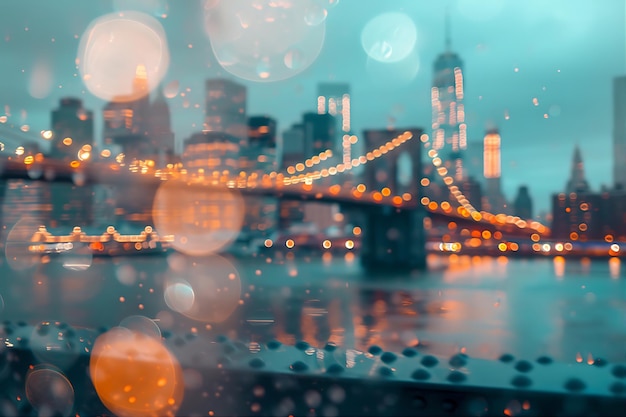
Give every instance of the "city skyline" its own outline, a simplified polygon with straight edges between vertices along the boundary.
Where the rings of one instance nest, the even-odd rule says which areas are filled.
[[[168,17],[160,20],[167,34],[171,57],[170,69],[163,81],[166,87],[177,81],[185,97],[168,98],[178,144],[201,129],[204,109],[203,84],[206,79],[221,75],[248,87],[248,114],[267,114],[278,119],[278,132],[283,132],[305,112],[315,111],[317,84],[325,82],[350,82],[353,124],[355,134],[361,135],[364,129],[387,127],[420,126],[429,131],[432,64],[445,47],[443,25],[446,6],[451,10],[451,48],[464,62],[468,127],[468,150],[476,146],[481,153],[484,133],[489,127],[498,127],[502,138],[502,186],[508,199],[512,200],[519,184],[527,184],[539,211],[548,209],[550,194],[564,190],[568,178],[571,155],[576,144],[580,145],[588,180],[596,191],[601,184],[611,186],[612,112],[612,78],[626,73],[624,37],[598,30],[609,24],[619,29],[611,33],[623,34],[624,5],[618,1],[606,1],[600,6],[590,1],[578,1],[575,7],[559,1],[550,6],[496,1],[476,3],[472,9],[469,1],[416,4],[398,1],[391,6],[374,3],[357,15],[358,3],[345,0],[328,10],[324,47],[316,61],[307,69],[290,79],[274,83],[257,83],[235,78],[222,69],[213,55],[199,20],[191,17],[201,4],[169,5]],[[113,4],[105,2],[89,6],[63,0],[55,6],[37,5],[52,17],[70,5],[75,12],[66,27],[45,26],[36,16],[26,16],[17,5],[7,16],[5,42],[0,45],[0,55],[5,59],[5,75],[0,82],[7,93],[4,105],[9,105],[15,124],[21,118],[35,130],[49,128],[50,111],[61,97],[75,96],[83,100],[85,108],[97,114],[95,132],[101,132],[100,114],[105,101],[93,97],[73,74],[77,40],[91,20],[113,10]],[[420,63],[417,73],[407,75],[397,63],[385,64],[368,58],[357,39],[368,20],[388,11],[403,12],[414,21],[418,33],[415,51]],[[18,57],[17,51],[25,44],[48,50],[31,57]],[[38,70],[52,80],[47,90],[33,81]],[[183,32],[181,22],[191,22]],[[346,24],[349,15],[355,16],[350,25]],[[511,28],[513,16],[520,20]]]

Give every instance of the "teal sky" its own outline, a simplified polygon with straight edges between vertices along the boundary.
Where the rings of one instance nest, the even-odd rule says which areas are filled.
[[[529,185],[537,208],[547,210],[549,194],[563,190],[568,177],[574,145],[581,147],[589,181],[594,188],[611,184],[612,77],[626,74],[626,9],[624,0],[341,0],[328,11],[323,48],[310,67],[289,79],[267,83],[239,80],[248,86],[248,114],[270,114],[278,119],[280,131],[297,121],[303,112],[315,110],[317,82],[334,80],[351,83],[353,128],[357,134],[366,128],[417,126],[427,128],[430,124],[430,88],[433,61],[444,48],[444,19],[446,6],[450,12],[452,48],[464,60],[466,107],[470,155],[479,155],[485,128],[497,125],[502,135],[504,192],[511,199],[520,183]],[[105,102],[89,93],[77,73],[75,62],[80,36],[94,18],[113,11],[123,1],[29,0],[4,0],[0,23],[0,104],[10,107],[11,121],[17,125],[28,123],[34,132],[49,128],[49,113],[63,96],[77,96],[98,115],[96,129],[101,132],[100,113]],[[170,65],[163,82],[179,81],[181,90],[190,89],[184,98],[179,95],[169,100],[176,136],[179,142],[201,127],[204,107],[203,86],[205,78],[231,75],[223,70],[212,49],[202,21],[202,1],[126,1],[126,5],[155,5],[165,32],[170,53]],[[409,61],[386,65],[370,61],[361,44],[361,32],[369,21],[384,12],[404,12],[414,23],[418,33],[413,55]],[[32,81],[35,68],[45,68],[39,90],[34,98]]]

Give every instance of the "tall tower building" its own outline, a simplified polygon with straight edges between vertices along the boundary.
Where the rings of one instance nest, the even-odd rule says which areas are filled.
[[[580,150],[579,146],[576,146],[574,151],[571,170],[571,174],[566,186],[566,193],[588,193],[590,190],[590,188],[584,174],[584,167]]]
[[[513,214],[523,219],[532,219],[533,213],[533,204],[532,199],[529,192],[528,186],[523,185],[519,187],[518,192],[513,204]]]
[[[463,102],[464,94],[463,62],[457,54],[451,51],[448,16],[446,16],[446,25],[445,51],[439,55],[434,63],[433,84],[431,90],[432,114],[432,132],[433,148],[439,151],[448,168],[457,180],[462,180],[465,176],[463,164],[463,152],[467,147],[467,138],[464,106]]]
[[[147,135],[160,160],[160,165],[166,163],[171,159],[175,152],[175,137],[171,127],[171,119],[169,106],[164,96],[161,87],[157,91],[156,97],[150,105],[147,121]]]
[[[78,153],[83,146],[87,145],[92,146],[94,139],[94,126],[93,113],[83,108],[81,100],[74,98],[64,98],[60,100],[59,108],[52,111],[51,116],[51,122],[53,137],[51,152],[51,156],[57,158],[67,158],[76,159]]]
[[[104,124],[103,139],[104,145],[107,146],[116,144],[116,138],[123,136],[134,135],[145,136],[149,133],[148,118],[150,111],[149,92],[146,68],[142,65],[137,65],[136,74],[132,86],[132,93],[128,96],[120,96],[115,98],[104,106],[103,113]]]
[[[323,114],[309,113],[303,114],[304,138],[304,149],[306,158],[316,155],[329,149],[335,152],[336,138],[336,118],[328,113]]]
[[[486,184],[486,191],[484,197],[486,201],[483,205],[486,210],[494,211],[498,213],[506,212],[506,201],[501,190],[501,138],[497,129],[490,129],[486,134],[484,138],[483,151],[483,173]]]
[[[613,171],[614,187],[622,189],[626,189],[626,76],[621,76],[613,80],[613,136]]]
[[[318,114],[329,114],[333,116],[337,119],[338,129],[342,134],[343,140],[337,144],[337,148],[332,151],[340,151],[343,155],[343,162],[346,163],[351,160],[351,150],[352,144],[350,143],[351,121],[351,108],[350,85],[346,83],[320,83],[318,86],[317,108]]]
[[[237,138],[240,142],[240,146],[245,146],[247,141],[247,133],[246,100],[247,94],[246,87],[242,85],[226,79],[208,79],[205,85],[205,115],[204,130],[211,131],[224,132]]]

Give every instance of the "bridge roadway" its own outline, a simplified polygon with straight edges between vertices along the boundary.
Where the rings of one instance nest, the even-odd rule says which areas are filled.
[[[376,197],[370,192],[359,192],[355,189],[347,189],[340,186],[326,186],[310,185],[303,182],[288,184],[274,181],[270,182],[256,181],[251,185],[247,178],[236,177],[228,181],[199,181],[197,177],[180,176],[181,179],[190,180],[201,186],[205,185],[220,185],[236,189],[244,195],[274,197],[284,200],[316,201],[339,204],[343,207],[354,208],[372,206],[386,206],[406,210],[424,209],[432,219],[455,223],[460,227],[469,227],[480,225],[492,232],[498,230],[514,237],[528,237],[537,231],[537,227],[521,226],[510,216],[497,216],[484,213],[479,220],[459,214],[453,209],[444,210],[440,207],[434,210],[427,206],[423,208],[417,197],[413,196],[409,199],[391,195],[385,196],[379,193]],[[45,164],[26,165],[18,160],[0,161],[0,179],[18,179],[69,182],[77,185],[100,184],[133,184],[145,186],[158,186],[164,178],[159,178],[153,174],[125,171],[120,171],[118,166],[114,171],[108,163],[90,163],[76,169],[70,168],[68,162],[46,160]]]
[[[235,189],[243,195],[275,197],[281,200],[316,201],[340,205],[343,212],[352,223],[363,226],[364,234],[362,238],[362,261],[365,267],[372,270],[389,268],[404,269],[425,268],[426,262],[424,216],[447,223],[454,222],[457,227],[494,231],[498,230],[510,236],[527,238],[537,230],[527,227],[520,227],[512,222],[495,222],[493,215],[488,221],[486,216],[476,219],[456,213],[455,210],[432,210],[419,202],[419,197],[406,194],[401,196],[378,192],[360,192],[355,188],[348,189],[339,185],[326,185],[308,184],[295,177],[276,175],[272,178],[256,179],[249,177],[219,178],[194,176],[178,173],[170,173],[152,170],[143,173],[139,170],[133,172],[116,164],[90,163],[71,168],[68,161],[56,161],[34,162],[28,165],[19,160],[5,160],[0,167],[2,179],[20,179],[56,182],[69,182],[79,186],[98,184],[110,184],[121,190],[120,195],[135,195],[139,186],[143,194],[142,201],[132,203],[145,205],[145,201],[149,201],[163,181],[182,180],[189,187],[206,187],[217,186]]]

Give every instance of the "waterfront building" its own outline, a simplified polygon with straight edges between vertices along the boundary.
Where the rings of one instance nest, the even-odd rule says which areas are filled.
[[[281,172],[284,172],[288,167],[292,167],[305,159],[305,131],[303,123],[298,123],[293,125],[282,133],[282,139],[280,143],[279,157]],[[304,207],[303,203],[295,201],[280,201],[278,210],[279,224],[279,230],[284,231],[295,225],[300,224],[304,221]]]
[[[565,239],[573,241],[583,241],[602,240],[604,236],[604,231],[607,224],[604,214],[607,206],[608,194],[594,193],[580,193],[573,192],[556,194],[552,196],[552,237],[558,239]]]
[[[207,175],[213,175],[213,171],[221,174],[226,172],[230,175],[238,174],[240,170],[240,164],[239,160],[241,147],[239,138],[235,137],[224,132],[216,131],[203,131],[192,135],[192,136],[184,141],[182,160],[183,167],[189,172],[202,170]]]
[[[94,123],[93,112],[83,108],[82,101],[76,98],[62,98],[57,109],[53,110],[51,114],[52,140],[50,154],[51,157],[61,159],[79,159],[78,154],[84,146],[92,147],[94,143]]]
[[[241,148],[239,158],[241,171],[246,172],[250,178],[255,178],[259,180],[266,174],[273,172],[278,169],[276,132],[277,128],[276,120],[268,116],[250,116],[248,120],[248,136],[247,145]],[[244,196],[245,206],[244,221],[239,239],[248,242],[253,242],[273,236],[277,229],[278,217],[278,201],[275,197],[259,196]]]

